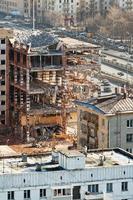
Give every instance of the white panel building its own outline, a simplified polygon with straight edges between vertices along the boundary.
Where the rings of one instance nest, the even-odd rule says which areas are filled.
[[[133,200],[133,156],[129,153],[121,149],[109,149],[107,150],[101,150],[91,151],[86,154],[86,158],[83,154],[75,151],[63,152],[59,152],[59,163],[52,162],[51,156],[42,155],[30,156],[23,155],[23,156],[18,155],[1,157],[0,162],[0,200],[125,200]],[[64,165],[65,161],[67,163]]]
[[[8,127],[9,123],[9,72],[7,68],[9,60],[8,59],[8,50],[7,45],[8,37],[11,38],[12,36],[12,31],[10,30],[1,28],[0,31],[0,130],[3,135],[6,124]],[[6,132],[7,134],[7,130],[6,128]]]

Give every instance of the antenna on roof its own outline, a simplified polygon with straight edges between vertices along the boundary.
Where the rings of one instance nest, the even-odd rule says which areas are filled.
[[[35,4],[34,0],[33,1],[33,6],[32,4],[33,8],[32,6],[33,12],[33,27],[32,29],[34,32],[35,28]]]
[[[5,165],[4,158],[4,154],[3,157],[3,166],[2,173],[5,173]]]

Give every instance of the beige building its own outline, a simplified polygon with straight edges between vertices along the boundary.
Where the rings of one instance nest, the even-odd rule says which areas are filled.
[[[102,97],[90,99],[88,102],[78,102],[78,144],[79,148],[82,148],[86,146],[90,149],[101,148],[106,148],[119,147],[131,152],[133,152],[133,99],[129,97],[125,98],[121,95],[116,96],[115,94],[114,96]]]
[[[93,16],[98,13],[100,13],[104,15],[109,10],[111,5],[113,5],[113,3],[115,3],[122,8],[126,10],[132,10],[133,8],[133,0],[83,0],[34,0],[34,5],[35,11],[36,21],[40,22],[44,22],[43,21],[46,11],[49,11],[57,13],[63,16],[64,18],[64,24],[69,25],[76,25],[77,21],[77,15],[78,17],[80,11],[82,12],[83,10],[83,15],[89,14],[89,15]],[[25,17],[32,17],[33,15],[33,0],[0,0],[0,12],[4,12],[8,15],[14,12],[16,12],[21,15]]]
[[[71,25],[76,24],[77,12],[79,10],[80,4],[80,0],[47,0],[45,1],[46,3],[42,5],[45,6],[44,11],[46,7],[47,12],[48,11],[52,11],[62,15],[64,17],[64,21],[65,25]]]
[[[35,14],[37,22],[38,21],[43,22],[43,20],[47,11],[49,12],[49,16],[52,12],[59,15],[61,15],[64,19],[64,24],[69,25],[71,25],[76,24],[77,14],[78,10],[79,12],[80,4],[81,0],[34,0],[35,10]],[[29,17],[32,16],[33,10],[33,5],[31,0],[24,0],[24,15]]]
[[[3,12],[7,14],[8,15],[12,13],[12,12],[16,12],[21,15],[25,14],[24,13],[24,11],[23,7],[24,9],[23,3],[24,5],[24,1],[22,0],[0,0],[0,12]]]

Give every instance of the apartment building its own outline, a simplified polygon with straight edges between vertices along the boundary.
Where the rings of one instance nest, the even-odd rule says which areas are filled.
[[[41,134],[43,131],[46,124],[48,129],[49,124],[53,125],[59,124],[61,119],[60,114],[61,95],[59,94],[59,90],[61,90],[62,82],[62,77],[63,69],[62,58],[63,52],[60,50],[56,50],[56,44],[58,43],[58,39],[51,35],[47,33],[39,31],[26,31],[22,32],[16,34],[15,40],[9,40],[8,44],[10,55],[9,59],[10,81],[10,123],[14,132],[18,134],[22,133],[22,137],[26,138],[26,134],[32,133],[32,136],[36,136],[37,133]]]
[[[12,37],[12,31],[11,31],[7,29],[0,29],[0,132],[4,133],[4,127],[7,132],[6,126],[10,125],[9,124],[9,76],[8,65],[9,61],[8,56],[8,38]]]
[[[133,99],[129,97],[124,97],[120,95],[116,95],[112,96],[100,97],[91,99],[87,102],[77,102],[78,106],[78,142],[79,148],[82,148],[86,146],[90,149],[98,148],[115,147],[120,147],[130,152],[133,152],[133,112],[132,108],[133,104]]]
[[[133,0],[101,0],[102,5],[103,3],[103,7],[106,11],[106,6],[108,8],[112,5],[116,5],[126,11],[132,11],[133,7]]]
[[[1,157],[0,166],[0,199],[5,200],[65,200],[95,200],[93,199],[102,200],[121,200],[126,199],[131,200],[133,197],[133,156],[121,149],[109,149],[107,150],[103,150],[91,151],[86,153],[86,158],[84,154],[77,151],[67,151],[53,152],[53,156],[39,155],[24,155],[10,154],[10,158],[5,156]]]
[[[88,7],[88,11],[89,11],[91,16],[95,16],[98,12],[99,13],[102,15],[106,15],[109,10],[112,7],[110,6],[116,5],[124,10],[128,10],[129,11],[133,9],[133,0],[86,0],[86,7]]]
[[[8,15],[14,13],[12,12],[17,12],[18,14],[23,16],[24,12],[23,11],[24,6],[23,5],[24,1],[20,0],[21,1],[15,0],[0,0],[0,12],[3,12],[7,14]]]
[[[133,0],[126,0],[126,9],[129,11],[133,11]]]
[[[22,138],[26,138],[27,132],[31,137],[42,135],[48,131],[52,132],[52,128],[55,129],[56,125],[64,126],[67,122],[76,122],[76,111],[73,107],[73,103],[71,102],[77,95],[81,96],[79,90],[73,92],[75,88],[85,88],[82,93],[82,97],[85,95],[90,95],[89,85],[94,89],[96,88],[87,81],[85,76],[82,81],[75,77],[77,73],[76,73],[79,67],[81,72],[86,70],[100,70],[100,64],[92,63],[90,58],[90,62],[85,59],[86,54],[93,57],[95,54],[95,58],[99,58],[100,47],[95,45],[74,39],[68,37],[64,38],[58,38],[52,35],[42,31],[20,31],[15,34],[14,40],[9,40],[9,47],[10,55],[9,59],[10,81],[10,121],[13,131],[17,134],[22,136]],[[66,111],[66,116],[63,115]]]
[[[34,8],[35,20],[38,22],[43,22],[44,17],[45,13],[46,9],[47,11],[47,0],[33,0],[35,1],[31,0],[24,0],[24,9],[23,7],[24,11],[24,17],[27,18],[32,18],[33,16],[33,10]]]
[[[80,4],[80,0],[68,0],[70,1],[62,0],[34,0],[34,7],[35,17],[37,22],[43,22],[44,19],[47,11],[47,14],[49,11],[49,16],[50,18],[50,13],[52,13],[52,12],[58,15],[60,15],[64,18],[64,22],[66,25],[70,25],[71,24],[76,23],[77,13],[77,9],[79,8]],[[33,1],[31,0],[24,0],[23,10],[24,16],[25,17],[32,17],[33,15]]]
[[[77,17],[77,11],[79,10],[80,4],[80,0],[54,0],[56,1],[51,0],[47,0],[47,10],[53,11],[60,14],[64,17],[64,21],[65,25],[73,25],[75,24],[77,20],[76,21]]]

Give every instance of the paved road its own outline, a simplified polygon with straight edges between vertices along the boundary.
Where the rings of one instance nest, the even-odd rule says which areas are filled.
[[[104,65],[106,64],[101,64],[101,71],[104,72],[109,73],[111,75],[115,75],[115,76],[120,78],[120,77],[124,79],[130,81],[128,82],[133,83],[133,76],[129,74],[125,73],[127,72],[122,72],[124,76],[120,76],[117,74],[121,71],[110,66]]]
[[[110,49],[111,50],[106,50],[108,51],[104,50],[101,52],[107,56],[114,57],[112,58],[117,59],[121,62],[127,62],[128,61],[128,57],[131,55],[129,55],[125,52],[121,52],[112,50]],[[130,59],[129,63],[133,63],[133,59]]]
[[[103,55],[106,55],[105,59],[106,59],[117,62],[121,64],[127,65],[127,63],[133,66],[133,59],[131,62],[131,59],[128,63],[128,55],[124,52],[120,52],[112,50],[110,50],[104,51],[106,50],[102,51],[106,53]],[[131,83],[133,83],[133,77],[129,72],[127,73],[122,70],[114,68],[114,67],[103,64],[101,66],[101,70],[104,72],[106,72],[110,74],[117,76],[115,77],[119,77],[121,76],[117,74],[120,72],[124,73],[122,74],[124,75],[120,77],[122,78],[129,81]],[[121,59],[121,57],[123,54],[124,56]],[[109,55],[106,54],[111,54]],[[116,57],[117,55],[117,59]]]
[[[115,60],[114,61],[119,63],[122,64],[127,65],[127,63],[132,65],[133,67],[133,62],[129,61],[128,62],[128,57],[127,60],[125,60],[120,58],[116,58],[113,56],[108,55],[104,58],[109,60],[111,61]]]

